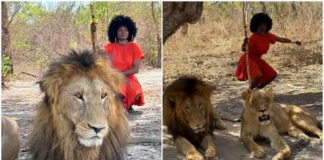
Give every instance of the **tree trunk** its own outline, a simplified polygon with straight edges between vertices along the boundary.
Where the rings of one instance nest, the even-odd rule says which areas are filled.
[[[10,68],[11,66],[10,74],[13,74],[12,53],[11,55],[10,46],[10,42],[9,25],[8,10],[8,6],[7,2],[1,2],[2,6],[2,12],[1,10],[2,18],[2,46],[1,50],[3,55],[6,56],[8,56],[10,60]]]
[[[298,13],[297,12],[296,2],[291,2],[291,7],[293,14],[294,18],[297,18]]]
[[[157,61],[156,67],[159,68],[161,68],[161,57],[162,59],[161,53],[162,55],[161,50],[161,43],[160,32],[157,32],[156,36],[158,45],[158,49],[156,50],[158,50]],[[151,2],[151,10],[152,16],[156,29],[156,30],[160,30],[159,27],[159,25],[155,13],[154,6],[154,2]]]
[[[183,25],[187,23],[188,23],[192,24],[197,22],[200,18],[202,14],[203,8],[203,2],[164,2],[163,5],[163,45],[167,40],[171,35],[172,35]]]
[[[260,3],[262,7],[262,11],[263,13],[267,13],[267,9],[265,3],[266,2],[260,2]]]

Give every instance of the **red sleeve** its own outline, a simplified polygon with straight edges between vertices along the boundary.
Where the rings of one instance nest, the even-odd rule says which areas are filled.
[[[278,38],[279,37],[269,32],[268,35],[269,40],[271,44],[274,44],[277,40]]]
[[[109,44],[104,45],[106,55],[108,55],[112,53],[112,44],[111,43]]]
[[[134,55],[134,60],[139,59],[143,60],[144,58],[144,56],[141,48],[137,43],[133,43]]]

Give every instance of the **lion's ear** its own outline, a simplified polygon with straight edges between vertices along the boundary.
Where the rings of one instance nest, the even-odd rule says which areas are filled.
[[[168,94],[167,98],[166,96],[168,102],[170,106],[170,107],[174,108],[176,106],[176,102],[178,101],[181,96],[181,93],[175,92],[173,93]]]
[[[241,98],[245,101],[248,101],[250,99],[251,95],[251,90],[247,90],[245,91],[241,94]]]
[[[52,71],[54,72],[49,72],[45,74],[43,78],[39,81],[37,82],[39,85],[40,89],[44,94],[45,92],[45,97],[46,103],[48,103],[53,102],[56,97],[58,97],[60,88],[62,87],[64,79],[65,75],[60,74],[62,75],[59,76],[56,72]]]
[[[267,94],[268,94],[271,99],[273,98],[273,88],[269,87],[271,88],[266,89]]]
[[[176,96],[175,94],[169,94],[169,96],[167,98],[168,101],[172,103],[175,103],[176,99],[175,95]]]
[[[272,95],[273,95],[273,88],[271,87],[267,89],[267,92]]]

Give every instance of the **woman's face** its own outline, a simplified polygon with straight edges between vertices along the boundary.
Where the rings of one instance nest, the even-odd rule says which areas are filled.
[[[258,34],[261,34],[262,35],[266,33],[267,27],[265,23],[261,23],[258,27],[258,31],[257,29]]]
[[[127,28],[128,27],[122,26],[118,28],[117,33],[117,39],[120,40],[127,40],[129,35],[129,32]]]

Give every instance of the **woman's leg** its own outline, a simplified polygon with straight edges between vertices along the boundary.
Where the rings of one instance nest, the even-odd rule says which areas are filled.
[[[260,84],[260,79],[261,81],[262,76],[256,76],[255,78],[251,79],[251,83],[249,89],[252,90],[254,88],[259,88]]]
[[[262,83],[259,83],[261,84],[257,87],[261,89],[263,88],[270,83],[277,77],[277,73],[275,73],[271,76],[273,77],[271,77]]]
[[[270,83],[277,77],[277,73],[268,63],[261,59],[258,65],[259,65],[260,70],[262,74],[262,77],[259,82],[261,84],[259,84],[258,88],[263,88]]]
[[[255,60],[254,59],[250,59],[249,62],[249,69],[250,73],[251,83],[249,87],[250,90],[254,89],[252,88],[257,88],[260,84],[261,78],[262,80],[263,75],[261,71],[260,67],[258,63],[259,59]]]

